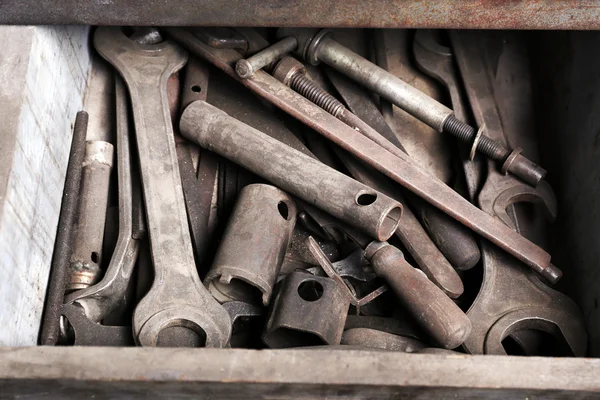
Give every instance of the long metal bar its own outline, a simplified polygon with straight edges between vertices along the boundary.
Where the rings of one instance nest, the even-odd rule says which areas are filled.
[[[63,302],[67,269],[72,251],[72,243],[74,236],[74,227],[78,202],[82,171],[82,166],[85,154],[86,140],[88,121],[88,113],[81,110],[77,115],[75,122],[69,160],[67,168],[58,228],[56,238],[46,301],[40,339],[42,345],[55,345],[59,335],[59,327],[60,309]]]
[[[520,260],[552,282],[556,282],[562,275],[561,271],[550,263],[551,257],[547,252],[474,206],[441,181],[428,174],[412,163],[408,156],[395,156],[371,140],[365,137],[263,71],[257,71],[254,76],[241,82],[251,90],[315,130],[396,181],[425,200],[500,247]],[[213,49],[198,41],[194,36],[182,29],[169,29],[170,34],[193,53],[206,59],[235,79],[239,80],[232,66],[241,57],[234,51]]]

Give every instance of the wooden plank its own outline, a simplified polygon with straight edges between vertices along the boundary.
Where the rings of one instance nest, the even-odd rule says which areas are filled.
[[[80,110],[89,72],[88,28],[64,26],[48,27],[4,27],[0,28],[1,46],[0,53],[12,61],[0,65],[2,82],[13,82],[10,94],[2,98],[3,115],[7,114],[0,129],[0,137],[12,138],[12,145],[2,149],[4,174],[0,174],[0,187],[5,187],[0,214],[0,308],[0,344],[13,346],[36,344],[48,277],[72,132],[71,127],[76,111]]]
[[[482,356],[409,354],[396,352],[342,350],[266,350],[157,348],[31,347],[16,349],[8,348],[0,349],[0,385],[4,385],[4,392],[20,396],[44,393],[49,398],[81,393],[84,388],[98,395],[129,395],[132,399],[149,395],[168,397],[178,395],[199,396],[203,398],[322,398],[326,396],[338,396],[342,398],[390,397],[423,395],[459,398],[518,396],[522,397],[542,395],[548,398],[600,395],[600,360],[594,359]]]

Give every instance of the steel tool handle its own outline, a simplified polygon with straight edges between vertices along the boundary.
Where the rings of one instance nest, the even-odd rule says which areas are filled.
[[[448,349],[454,349],[464,342],[471,332],[472,323],[462,310],[421,272],[408,264],[400,250],[386,243],[378,242],[372,242],[366,249],[366,256],[370,261],[373,269],[377,275],[385,279],[396,295],[422,326],[433,338],[439,344]]]

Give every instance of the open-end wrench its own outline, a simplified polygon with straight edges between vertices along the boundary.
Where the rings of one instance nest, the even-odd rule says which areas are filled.
[[[222,347],[227,345],[231,331],[231,323],[227,311],[212,298],[199,279],[194,260],[175,148],[175,144],[166,90],[166,84],[170,75],[180,69],[187,60],[187,53],[172,42],[166,41],[149,45],[140,44],[128,38],[119,27],[99,27],[94,36],[94,44],[99,53],[111,63],[123,77],[130,92],[140,161],[140,165],[155,278],[150,290],[137,306],[133,319],[133,331],[137,342],[142,345],[157,345],[161,331],[173,327],[187,328],[199,336],[207,347]]]
[[[544,284],[516,260],[488,243],[483,242],[482,247],[484,274],[482,286],[478,295],[468,312],[473,324],[473,332],[464,344],[465,350],[477,354],[506,354],[502,342],[506,337],[523,330],[536,330],[563,337],[575,356],[585,355],[587,340],[581,312],[572,300]],[[492,88],[492,69],[486,57],[486,35],[468,32],[452,32],[451,37],[454,50],[474,116],[478,124],[487,126],[487,136],[505,144],[507,140]],[[532,202],[542,206],[547,216],[553,220],[556,215],[556,201],[550,187],[544,181],[534,188],[510,176],[501,174],[493,168],[488,168],[487,178],[478,195],[478,204],[485,211],[517,231],[518,227],[506,211],[511,204],[518,202]],[[526,128],[516,140],[524,141],[528,133]]]
[[[137,258],[140,242],[144,228],[139,226],[140,219],[134,223],[133,216],[134,204],[132,182],[132,170],[130,144],[133,135],[129,133],[128,99],[124,84],[121,79],[117,76],[116,83],[117,156],[118,189],[119,205],[119,232],[116,246],[109,265],[104,276],[100,282],[88,288],[74,292],[65,299],[66,304],[76,303],[82,307],[88,319],[93,322],[99,322],[122,302],[130,280]],[[141,197],[136,199],[141,203]]]

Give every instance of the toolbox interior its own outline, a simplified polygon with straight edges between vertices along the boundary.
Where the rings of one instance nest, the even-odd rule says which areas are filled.
[[[600,115],[594,111],[600,106],[600,56],[597,51],[600,41],[600,34],[593,32],[539,32],[519,32],[519,39],[528,42],[532,71],[537,133],[542,157],[541,163],[548,171],[547,179],[554,189],[559,201],[558,220],[552,226],[550,253],[554,264],[563,270],[564,276],[557,287],[579,305],[584,315],[589,335],[588,356],[600,357],[600,317],[599,302],[600,275],[598,267],[600,260],[600,206],[600,164],[597,160],[600,153]],[[48,161],[44,155],[48,148],[40,146],[22,151],[27,162],[37,159],[42,160],[37,169],[36,183],[48,188],[64,177],[71,133],[70,126],[61,121],[67,114],[72,125],[75,113],[85,105],[90,113],[105,106],[101,101],[86,93],[89,84],[93,84],[95,70],[91,67],[94,57],[89,36],[94,28],[53,26],[21,29],[34,29],[26,84],[32,94],[29,120],[34,127],[45,131],[40,134],[46,141],[60,143],[54,151],[59,155],[58,160]],[[27,226],[29,230],[13,232],[13,237],[0,238],[0,256],[3,271],[18,270],[20,288],[13,284],[9,289],[0,291],[0,304],[10,304],[14,307],[3,306],[0,321],[11,322],[10,313],[29,309],[30,314],[12,325],[3,324],[0,340],[4,345],[31,346],[37,342],[52,251],[40,250],[44,245],[51,250],[60,206],[61,190],[55,190],[42,195],[35,187],[22,188],[22,196],[37,199],[47,195],[50,205],[23,202],[23,207],[46,211],[47,236],[36,234],[35,221]],[[91,121],[88,137],[112,128],[113,124],[95,125]],[[15,247],[30,250],[16,255]],[[8,248],[12,257],[1,258]],[[34,297],[30,291],[32,287],[37,288]]]

